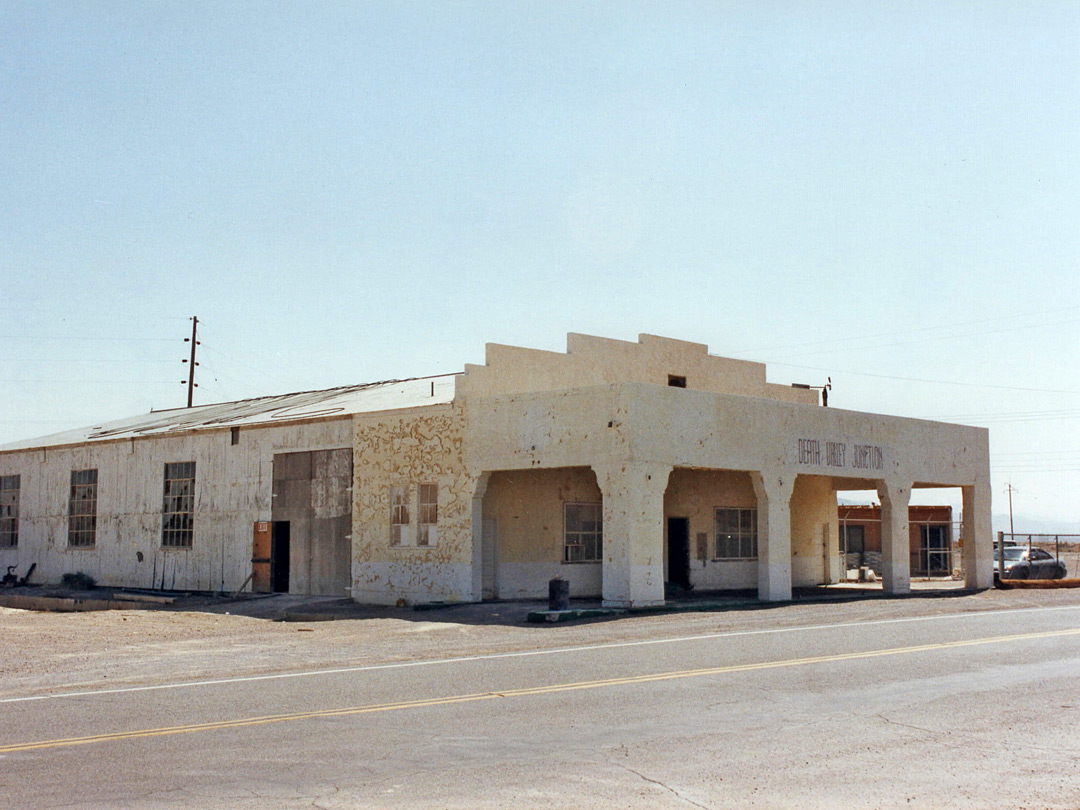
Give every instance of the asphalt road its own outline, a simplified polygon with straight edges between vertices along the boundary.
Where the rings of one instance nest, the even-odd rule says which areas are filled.
[[[764,612],[757,628],[703,633],[701,621],[666,621],[630,640],[555,647],[564,636],[539,634],[533,650],[440,659],[437,648],[418,660],[229,678],[6,697],[0,702],[0,806],[14,808],[233,808],[744,807],[853,808],[1079,807],[1080,792],[1080,604],[935,615],[905,615],[900,602],[896,616],[863,620],[786,623],[783,611]]]

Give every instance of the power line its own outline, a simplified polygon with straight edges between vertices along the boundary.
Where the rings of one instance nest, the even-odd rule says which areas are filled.
[[[1080,451],[1076,450],[1054,450],[1050,451],[1020,451],[1012,453],[993,453],[994,457],[998,459],[1017,457],[1038,457],[1063,456],[1068,458],[1073,457],[1080,459]]]
[[[90,342],[175,342],[176,338],[149,338],[107,337],[95,336],[91,337],[75,336],[21,335],[1,335],[0,340],[38,340]]]
[[[110,380],[97,378],[89,379],[57,379],[52,379],[39,380],[29,379],[6,379],[5,383],[57,385],[92,384],[100,383],[107,384],[128,384],[132,385],[157,384],[166,384],[170,385],[175,384],[170,380]]]
[[[268,381],[279,386],[288,384],[280,374],[260,368],[223,351],[214,342],[214,332],[211,324],[210,340],[207,340],[205,322],[200,322],[203,329],[203,336],[201,340],[203,352],[208,351],[257,375],[256,379],[248,381],[259,384],[264,384]]]
[[[1076,318],[1047,324],[1031,320],[1041,316],[1077,312],[1080,307],[1070,306],[1028,313],[1021,313],[1005,318],[982,318],[970,321],[942,325],[878,333],[873,335],[862,335],[783,345],[761,348],[754,350],[759,354],[790,349],[802,350],[813,347],[839,346],[837,350],[844,348],[880,347],[877,340],[958,329],[992,323],[999,324],[1010,319],[1023,318],[1025,323],[1002,329],[993,329],[959,335],[946,335],[942,337],[968,337],[991,333],[998,333],[1039,327],[1063,325],[1076,323]],[[745,355],[751,352],[740,351],[736,354]],[[918,341],[907,340],[895,345]],[[853,346],[842,346],[838,344],[856,344]]]
[[[999,475],[1036,475],[1040,474],[1051,475],[1066,473],[1080,472],[1080,466],[1076,467],[1046,468],[1022,468],[1002,467],[1000,468],[991,466],[991,473]]]
[[[938,385],[947,385],[963,387],[1026,392],[1080,395],[1080,390],[1046,389],[978,383],[971,383],[948,380],[938,380],[890,375],[885,375],[876,373],[838,370],[834,368],[816,367],[770,361],[769,365],[824,372],[832,374],[842,374],[882,379]]]
[[[276,382],[280,381],[279,375],[255,367],[223,352],[214,346],[209,344],[204,340],[203,350],[218,356],[223,359],[235,364],[258,376],[257,377],[258,382],[262,383],[268,380]]]
[[[952,420],[997,423],[1064,420],[1080,418],[1080,410],[1062,410],[1060,411],[1031,411],[1009,412],[994,414],[974,414],[939,416],[931,418],[938,420]]]
[[[37,420],[17,419],[0,419],[0,424],[72,424],[78,420],[73,419]]]

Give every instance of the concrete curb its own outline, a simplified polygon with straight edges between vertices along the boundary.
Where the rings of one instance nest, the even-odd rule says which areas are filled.
[[[1010,579],[1006,578],[1005,580],[995,579],[995,587],[1002,590],[1015,589],[1048,589],[1071,588],[1080,588],[1080,579],[1034,580]]]
[[[112,599],[101,599],[70,597],[59,597],[12,595],[0,595],[0,606],[16,609],[39,611],[72,612],[127,609],[129,610],[145,608],[136,602]]]
[[[886,595],[881,593],[841,592],[800,596],[788,600],[767,603],[756,599],[708,600],[680,602],[676,601],[657,606],[630,608],[581,608],[562,611],[542,610],[531,611],[526,615],[529,623],[557,623],[583,619],[630,615],[729,611],[735,610],[758,609],[796,604],[837,603],[878,599],[901,599],[928,598],[935,593],[927,591],[913,591],[907,593]],[[945,591],[950,597],[974,593],[981,589],[964,589]]]
[[[531,623],[557,623],[583,619],[630,615],[720,611],[762,606],[760,601],[752,600],[742,600],[736,601],[709,601],[678,603],[670,603],[663,605],[633,608],[583,608],[563,610],[544,610],[532,611],[527,614],[527,621]]]

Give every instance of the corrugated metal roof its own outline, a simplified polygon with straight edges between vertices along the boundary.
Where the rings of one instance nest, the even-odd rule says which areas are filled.
[[[454,395],[456,374],[442,376],[388,381],[258,398],[233,402],[162,411],[12,443],[0,446],[0,452],[41,448],[217,428],[287,423],[291,421],[345,417],[353,414],[421,407],[452,402]]]

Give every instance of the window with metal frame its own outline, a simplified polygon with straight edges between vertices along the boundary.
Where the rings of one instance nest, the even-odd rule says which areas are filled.
[[[162,546],[166,548],[189,548],[193,546],[194,526],[194,506],[196,471],[196,462],[165,463],[162,535]]]
[[[438,522],[438,484],[422,484],[419,486],[418,503],[419,529],[417,540],[417,546],[426,546],[435,545],[437,537],[436,526]]]
[[[96,531],[98,488],[98,469],[87,469],[85,470],[73,470],[70,477],[68,546],[76,548],[93,548],[96,543]]]
[[[20,474],[0,476],[0,548],[13,548],[18,546],[19,524]]]
[[[603,552],[602,503],[564,503],[564,562],[569,563],[602,561]]]
[[[715,509],[716,545],[715,560],[752,560],[757,558],[757,508],[732,508],[720,507]]]

